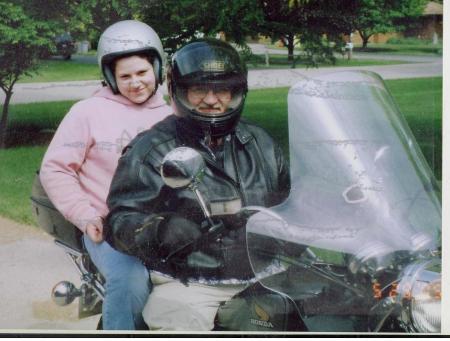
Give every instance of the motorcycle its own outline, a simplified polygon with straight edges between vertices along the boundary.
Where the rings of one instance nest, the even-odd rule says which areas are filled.
[[[439,333],[441,325],[441,213],[440,190],[412,134],[380,77],[374,73],[361,71],[347,71],[302,80],[291,88],[288,95],[291,189],[288,198],[278,206],[268,208],[249,206],[241,209],[247,213],[246,234],[247,251],[254,276],[245,289],[219,307],[215,320],[215,331],[306,332],[386,332]],[[33,190],[32,200],[40,226],[55,237],[55,242],[67,252],[80,272],[82,283],[80,290],[68,282],[61,282],[52,289],[52,297],[57,304],[65,305],[80,297],[80,311],[85,314],[97,312],[104,294],[103,279],[91,262],[81,242],[78,230],[69,224],[54,210],[36,180]],[[209,224],[205,238],[220,234],[220,226],[208,208],[209,204],[198,188],[204,163],[200,154],[186,147],[179,147],[165,156],[161,168],[161,175],[168,186],[175,188],[188,186],[195,194]]]

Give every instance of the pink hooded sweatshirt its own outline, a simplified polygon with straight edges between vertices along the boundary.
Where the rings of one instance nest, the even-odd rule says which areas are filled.
[[[122,150],[138,133],[149,128],[172,113],[172,109],[166,104],[159,91],[155,95],[142,105],[134,104],[122,95],[114,95],[108,87],[104,87],[91,97],[76,103],[62,121],[55,134],[44,157],[40,171],[40,178],[43,186],[52,202],[65,218],[74,224],[84,232],[89,221],[99,217],[105,217],[108,212],[106,200],[111,182]]]

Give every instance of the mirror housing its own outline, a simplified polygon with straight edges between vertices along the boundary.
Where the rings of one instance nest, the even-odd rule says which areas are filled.
[[[205,165],[203,158],[200,153],[193,149],[188,147],[178,147],[168,153],[163,159],[160,171],[162,178],[166,185],[174,189],[186,187],[195,182],[199,175],[204,171]]]

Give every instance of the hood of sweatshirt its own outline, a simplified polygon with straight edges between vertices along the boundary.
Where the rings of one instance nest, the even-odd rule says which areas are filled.
[[[108,86],[101,88],[92,95],[95,97],[101,97],[123,104],[129,106],[143,106],[147,108],[155,108],[167,105],[166,101],[164,99],[160,88],[158,88],[157,92],[150,98],[142,104],[138,104],[134,103],[124,96],[120,94],[115,95]]]

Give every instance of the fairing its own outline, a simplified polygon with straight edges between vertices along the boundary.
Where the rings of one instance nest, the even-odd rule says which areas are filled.
[[[363,262],[369,259],[379,259],[396,251],[421,252],[438,248],[441,225],[440,193],[435,180],[411,132],[380,77],[372,72],[357,71],[332,73],[319,78],[302,80],[290,89],[288,97],[290,153],[290,164],[292,188],[288,199],[280,205],[254,214],[247,223],[247,238],[249,254],[255,274],[261,279],[272,271],[281,271],[284,265],[272,263],[280,253],[295,254],[305,246],[345,253]]]

